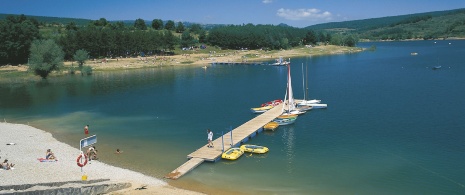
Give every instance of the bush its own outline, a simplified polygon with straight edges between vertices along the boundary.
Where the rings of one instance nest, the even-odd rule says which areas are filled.
[[[81,75],[91,75],[92,73],[92,67],[90,66],[83,66],[81,70]]]

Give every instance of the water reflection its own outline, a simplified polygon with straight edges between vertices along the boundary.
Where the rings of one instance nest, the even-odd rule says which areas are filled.
[[[284,129],[284,133],[282,136],[282,140],[284,144],[285,153],[287,160],[287,172],[289,173],[293,173],[294,168],[293,163],[295,155],[295,138],[294,125],[289,125]]]

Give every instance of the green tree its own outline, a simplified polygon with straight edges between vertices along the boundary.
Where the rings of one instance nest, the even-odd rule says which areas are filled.
[[[101,18],[98,20],[96,20],[92,23],[96,26],[100,26],[105,27],[108,23],[108,22],[105,18]]]
[[[175,30],[175,24],[173,20],[168,20],[165,25],[165,29],[168,30]]]
[[[181,47],[187,47],[192,45],[195,44],[195,38],[190,35],[189,31],[184,31],[181,36]]]
[[[160,19],[154,19],[152,22],[152,28],[156,30],[160,30],[163,29],[163,21]]]
[[[207,35],[205,30],[201,30],[199,34],[199,38],[198,38],[200,43],[206,43],[207,41]]]
[[[163,39],[164,43],[163,44],[164,48],[170,50],[174,50],[175,46],[178,42],[178,38],[176,38],[171,31],[165,31],[163,35]]]
[[[309,30],[311,31],[308,31],[305,37],[305,39],[304,43],[307,44],[311,44],[315,45],[316,44],[318,40],[317,41],[317,36],[315,32],[313,30]]]
[[[147,27],[144,20],[140,18],[138,19],[136,19],[134,25],[135,28],[139,30],[146,30],[147,28]]]
[[[72,21],[71,22],[67,24],[65,28],[69,31],[69,30],[73,30],[76,31],[77,29],[76,23]]]
[[[200,34],[202,30],[202,28],[200,24],[198,24],[195,23],[191,25],[190,28],[190,32],[197,34]]]
[[[54,41],[49,39],[50,40],[34,40],[31,45],[30,52],[30,57],[29,68],[34,71],[35,74],[40,76],[45,80],[50,73],[55,70],[59,70],[63,66],[63,62],[64,54],[61,48]]]
[[[178,23],[176,27],[176,31],[177,33],[181,33],[185,31],[185,28],[182,22],[178,22]]]
[[[16,16],[7,16],[5,20],[0,20],[0,65],[11,64],[23,64],[27,63],[29,54],[29,49],[33,40],[39,38],[39,30],[37,26],[32,21],[28,19],[23,15],[15,17]]]
[[[126,29],[126,27],[124,23],[125,22],[119,21],[115,23],[114,28],[116,30],[122,30]]]
[[[88,52],[84,50],[80,49],[81,50],[77,50],[75,54],[73,55],[73,59],[78,62],[80,70],[81,68],[82,70],[82,67],[86,60],[88,60],[89,56]]]

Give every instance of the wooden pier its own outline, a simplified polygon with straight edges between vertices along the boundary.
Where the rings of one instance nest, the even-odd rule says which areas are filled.
[[[223,146],[225,151],[226,150],[232,147],[236,147],[245,142],[249,139],[253,137],[263,130],[263,126],[267,123],[271,121],[282,114],[282,105],[279,105],[259,115],[238,127],[232,130],[232,140],[231,137],[231,131],[224,134],[223,137],[219,136],[213,142],[214,147],[212,148],[207,147],[207,144],[198,149],[187,156],[189,160],[185,163],[164,177],[171,179],[176,179],[182,176],[199,165],[205,161],[210,161],[214,162],[220,159],[223,152]]]

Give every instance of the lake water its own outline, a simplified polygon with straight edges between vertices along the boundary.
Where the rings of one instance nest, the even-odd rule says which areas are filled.
[[[221,160],[215,163],[204,163],[177,181],[169,181],[173,185],[215,194],[444,194],[465,194],[465,41],[446,41],[391,42],[361,43],[360,47],[377,46],[376,51],[339,55],[297,58],[293,58],[291,68],[295,98],[303,99],[302,64],[308,67],[308,82],[310,99],[320,99],[328,105],[327,109],[313,110],[298,118],[295,124],[280,127],[274,132],[263,132],[246,143],[268,146],[270,152],[263,155],[244,155],[237,161]],[[197,66],[170,67],[97,73],[90,77],[72,76],[54,78],[38,83],[16,84],[1,84],[0,89],[0,117],[9,122],[25,123],[51,132],[59,140],[78,148],[79,141],[83,136],[83,126],[90,124],[90,134],[97,134],[100,159],[107,163],[137,171],[160,178],[184,163],[187,155],[206,143],[206,128],[213,129],[215,137],[246,122],[255,116],[248,110],[270,100],[284,99],[286,83],[286,67],[250,65],[208,65],[207,70]],[[125,152],[121,155],[113,155],[117,147]],[[435,65],[441,65],[442,69],[432,70]]]

